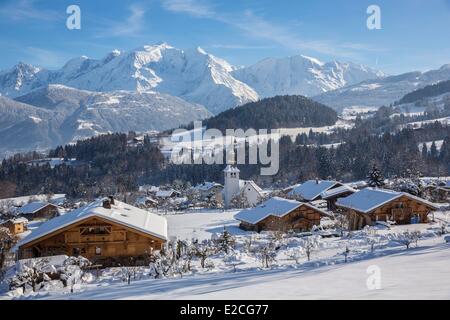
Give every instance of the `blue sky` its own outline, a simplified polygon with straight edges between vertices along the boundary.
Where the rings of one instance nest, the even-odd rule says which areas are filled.
[[[147,44],[166,42],[178,48],[199,47],[236,65],[249,65],[267,57],[281,57],[299,54],[304,54],[328,61],[333,59],[363,63],[393,74],[415,70],[429,70],[450,62],[450,0],[314,0],[147,0],[125,1],[87,0],[0,0],[0,69],[10,68],[19,61],[54,69],[63,65],[68,59],[82,55],[100,59],[113,49],[128,50]],[[366,26],[367,7],[372,4],[380,5],[382,16],[382,30],[368,30]],[[67,30],[66,25],[66,9],[71,3],[81,7],[81,30]]]

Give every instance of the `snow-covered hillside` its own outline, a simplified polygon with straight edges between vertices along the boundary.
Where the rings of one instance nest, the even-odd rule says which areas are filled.
[[[0,153],[13,150],[22,150],[43,149],[108,132],[118,132],[160,130],[170,129],[197,119],[203,119],[208,117],[212,114],[201,105],[189,103],[179,98],[165,94],[151,91],[145,92],[115,91],[106,93],[85,91],[59,85],[51,85],[33,91],[25,95],[12,100],[5,97],[0,97]]]
[[[262,98],[278,95],[297,95],[314,96],[319,94],[351,85],[370,79],[377,79],[384,76],[382,72],[371,69],[365,66],[351,63],[344,63],[336,61],[324,63],[314,58],[301,55],[291,57],[278,59],[271,58],[263,60],[251,66],[236,70],[232,73],[236,78],[246,83],[257,91]]]
[[[359,106],[360,107],[376,107],[387,106],[399,100],[405,95],[413,91],[438,82],[450,79],[450,65],[444,65],[439,69],[426,72],[414,72],[378,79],[368,80],[361,83],[349,86],[333,91],[328,92],[314,97],[314,100],[325,104],[339,111],[347,107]]]
[[[164,43],[151,46],[144,46],[128,52],[122,52],[115,50],[102,59],[96,60],[84,56],[70,60],[61,69],[54,71],[36,68],[25,64],[20,64],[8,71],[0,72],[0,93],[11,98],[26,94],[31,90],[49,84],[61,84],[80,89],[101,92],[107,92],[121,90],[142,92],[151,91],[156,91],[179,97],[190,102],[205,105],[212,113],[218,113],[226,109],[259,99],[257,93],[247,85],[235,79],[230,73],[236,69],[225,61],[207,53],[200,48],[189,50],[183,50],[175,48]]]

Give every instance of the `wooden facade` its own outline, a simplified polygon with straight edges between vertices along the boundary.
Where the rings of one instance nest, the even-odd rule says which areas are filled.
[[[353,191],[348,190],[347,192],[340,193],[336,195],[328,197],[325,199],[327,203],[327,209],[331,211],[335,211],[337,208],[336,203],[340,198],[344,198],[353,194],[355,192]]]
[[[34,212],[22,212],[21,215],[27,218],[32,219],[41,219],[48,220],[53,218],[59,215],[58,207],[56,205],[52,204],[49,203],[40,209]]]
[[[55,231],[22,246],[20,246],[18,254],[19,259],[33,258],[44,256],[64,255],[73,256],[83,256],[94,262],[106,265],[115,265],[119,263],[123,264],[124,261],[135,261],[144,259],[154,250],[160,250],[165,240],[145,233],[133,228],[110,221],[96,216],[97,217],[91,217]]]
[[[17,222],[13,220],[11,220],[4,222],[1,226],[9,229],[9,230],[12,235],[17,235],[22,233],[26,231],[27,230],[26,223],[23,221],[21,221]]]
[[[394,221],[400,225],[410,224],[414,220],[418,223],[428,223],[428,214],[436,209],[427,204],[406,196],[401,197],[393,200],[379,207],[368,213],[359,212],[353,209],[344,209],[349,218],[350,230],[359,230],[363,228],[367,225],[374,225],[378,221]]]
[[[265,231],[288,231],[303,232],[310,231],[315,226],[320,225],[321,218],[323,214],[321,211],[310,206],[303,205],[282,217],[274,216],[270,216],[263,220],[255,224],[248,223],[248,222],[241,221],[240,228],[249,231],[254,231],[258,232]]]

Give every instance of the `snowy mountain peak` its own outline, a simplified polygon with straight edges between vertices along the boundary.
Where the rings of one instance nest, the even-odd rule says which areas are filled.
[[[367,80],[379,78],[383,73],[366,67],[348,63],[342,63],[337,61],[324,63],[317,59],[303,55],[292,56],[292,57],[276,59],[277,58],[266,59],[248,67],[236,70],[233,74],[236,78],[254,88],[260,97],[271,97],[277,95],[298,95],[313,96]]]
[[[258,99],[257,93],[246,84],[234,78],[231,73],[237,69],[224,60],[209,54],[201,48],[182,50],[163,42],[153,45],[145,45],[128,52],[112,51],[103,58],[98,60],[89,58],[84,56],[71,59],[61,69],[54,71],[41,70],[28,65],[20,65],[21,72],[6,71],[0,74],[0,94],[14,98],[25,94],[37,88],[53,84],[60,84],[79,89],[100,92],[107,92],[121,90],[142,92],[155,91],[179,97],[189,102],[201,104],[215,113]]]
[[[299,57],[300,57],[311,62],[312,63],[318,65],[322,67],[325,63],[324,63],[321,61],[315,58],[304,55],[300,55]]]

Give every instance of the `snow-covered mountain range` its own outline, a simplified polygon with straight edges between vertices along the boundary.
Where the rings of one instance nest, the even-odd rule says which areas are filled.
[[[141,92],[156,91],[181,98],[189,102],[203,105],[215,114],[232,107],[244,104],[259,99],[257,93],[247,85],[235,79],[230,73],[236,69],[225,61],[208,54],[200,48],[189,50],[177,49],[166,44],[159,44],[152,46],[144,46],[128,52],[122,52],[115,50],[100,60],[92,59],[84,56],[70,60],[61,69],[54,71],[38,68],[22,63],[9,70],[0,73],[0,94],[13,98],[27,93],[34,89],[50,84],[60,84],[79,89],[100,92],[107,92],[121,90]]]
[[[365,66],[351,63],[344,63],[336,61],[325,63],[313,58],[301,55],[291,57],[278,59],[269,58],[259,62],[251,66],[234,71],[233,75],[238,79],[255,89],[261,98],[272,97],[278,95],[296,95],[300,94],[309,97],[357,83],[370,79],[377,79],[385,76],[384,72],[373,70]]]
[[[197,119],[203,119],[213,115],[201,105],[189,103],[179,98],[162,93],[154,92],[135,92],[127,91],[95,92],[80,90],[60,85],[50,85],[33,91],[14,100],[4,97],[0,97],[0,155],[8,152],[30,150],[43,149],[108,132],[117,132],[163,130],[173,128]]]
[[[105,132],[164,130],[210,116],[243,104],[278,95],[304,95],[340,111],[347,106],[378,107],[395,102],[411,91],[450,78],[450,65],[424,73],[413,72],[395,76],[386,76],[383,72],[352,63],[335,61],[326,63],[304,55],[275,59],[266,59],[247,67],[235,67],[224,60],[209,54],[200,48],[184,50],[162,43],[155,45],[147,45],[128,52],[113,51],[101,59],[92,59],[85,56],[72,59],[58,70],[49,70],[24,63],[20,63],[9,70],[0,71],[0,152],[7,150],[46,148]]]
[[[186,50],[178,49],[163,43],[157,45],[140,47],[129,52],[112,51],[102,59],[93,59],[83,56],[68,61],[61,69],[52,71],[21,63],[10,70],[0,72],[0,94],[13,98],[26,94],[35,89],[51,84],[60,84],[79,89],[100,92],[122,90],[142,92],[153,91],[164,93],[181,98],[189,102],[203,105],[211,112],[217,114],[227,109],[263,98],[277,95],[294,94],[312,96],[366,80],[385,76],[382,72],[376,71],[361,65],[337,62],[323,63],[316,59],[300,55],[282,59],[267,59],[249,67],[239,68],[233,66],[224,60],[207,53],[201,48]]]
[[[382,78],[369,80],[353,85],[348,86],[313,97],[314,100],[330,106],[339,111],[347,107],[376,107],[387,106],[397,101],[407,94],[411,92],[429,85],[435,84],[441,81],[450,80],[450,63],[436,70],[432,70],[425,72],[412,72],[394,76],[390,76]]]

